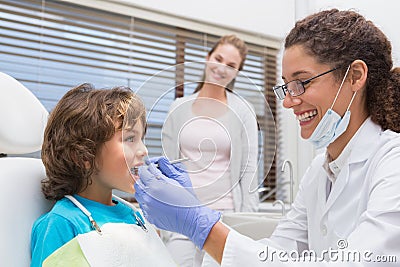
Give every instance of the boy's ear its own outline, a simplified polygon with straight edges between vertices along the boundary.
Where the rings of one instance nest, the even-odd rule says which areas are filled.
[[[80,157],[75,151],[73,152],[71,152],[71,157],[72,161],[76,164],[75,165],[83,167],[87,170],[91,168],[91,164],[89,160],[85,159],[80,159],[81,155]],[[84,166],[80,166],[82,165],[82,162]]]
[[[368,67],[364,61],[362,60],[355,60],[351,65],[351,69],[350,76],[352,88],[353,92],[356,92],[365,88],[368,74]]]
[[[86,169],[90,169],[91,165],[89,162],[90,161],[84,161],[84,164]]]

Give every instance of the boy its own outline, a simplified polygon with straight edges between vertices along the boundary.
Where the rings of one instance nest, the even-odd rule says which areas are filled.
[[[163,265],[174,265],[168,253],[153,228],[146,223],[140,213],[128,203],[112,195],[112,190],[115,189],[134,194],[134,184],[138,177],[130,170],[143,164],[143,158],[148,154],[143,142],[146,124],[144,103],[127,87],[117,87],[107,90],[96,90],[89,84],[82,84],[69,91],[59,102],[50,115],[44,135],[42,150],[42,158],[46,171],[47,178],[42,181],[42,190],[46,198],[57,201],[50,212],[40,217],[33,226],[31,246],[32,254],[32,266],[95,266],[104,266]],[[157,249],[157,258],[149,253]]]

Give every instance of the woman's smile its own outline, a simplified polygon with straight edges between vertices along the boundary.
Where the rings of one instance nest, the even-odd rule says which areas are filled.
[[[311,124],[318,114],[318,112],[315,108],[314,110],[309,110],[295,113],[296,117],[300,124],[300,126],[303,126]]]

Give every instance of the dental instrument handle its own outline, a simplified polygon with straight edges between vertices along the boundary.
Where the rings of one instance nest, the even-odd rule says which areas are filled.
[[[184,162],[189,160],[189,158],[182,158],[178,159],[170,161],[170,164],[174,164]],[[158,164],[156,164],[155,165],[158,169]]]

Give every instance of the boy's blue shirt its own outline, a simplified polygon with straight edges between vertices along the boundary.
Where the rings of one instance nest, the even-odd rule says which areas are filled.
[[[79,234],[83,234],[88,232],[93,231],[91,224],[87,216],[66,197],[56,202],[52,210],[39,218],[33,225],[31,237],[31,245],[32,259],[31,266],[41,266],[43,261],[56,250]],[[136,224],[136,220],[133,214],[133,209],[125,204],[114,200],[117,205],[109,206],[75,195],[73,196],[91,213],[93,218],[100,227],[106,223],[119,223]],[[140,219],[143,219],[139,212],[136,212]]]

